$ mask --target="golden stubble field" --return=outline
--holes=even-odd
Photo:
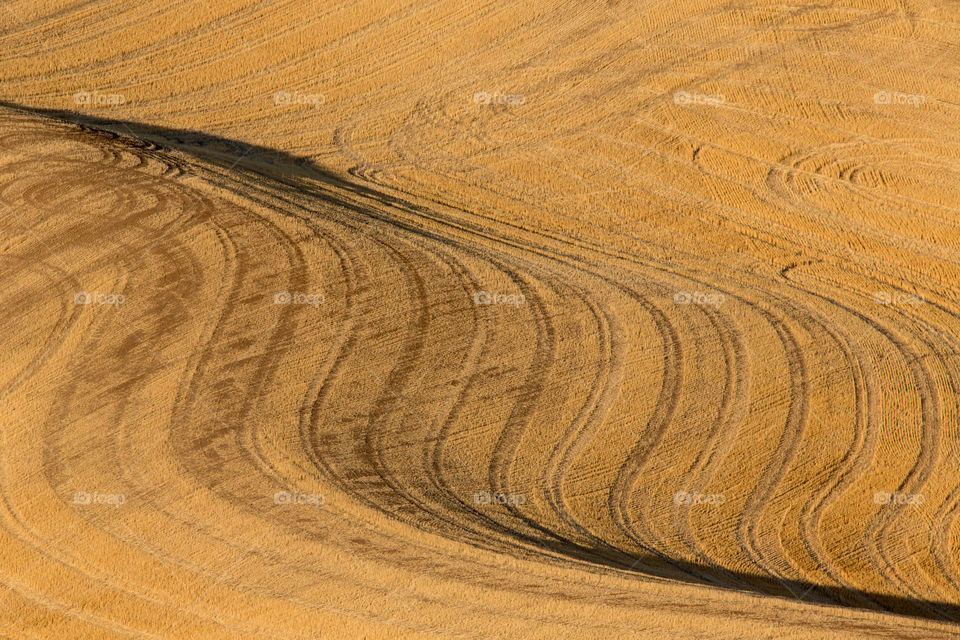
[[[960,251],[960,6],[954,2],[784,4],[768,2],[526,3],[10,0],[0,10],[0,638],[79,638],[545,638],[954,638],[960,631]]]

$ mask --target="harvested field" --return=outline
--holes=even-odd
[[[318,639],[955,638],[960,632],[960,10],[956,2],[740,3],[459,3],[10,0],[0,10],[0,621],[0,638]]]

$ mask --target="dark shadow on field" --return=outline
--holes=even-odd
[[[82,111],[27,107],[0,99],[0,107],[73,125],[92,134],[122,139],[128,144],[142,149],[176,151],[193,156],[204,163],[238,175],[255,175],[293,189],[300,195],[326,199],[369,220],[374,220],[449,243],[449,239],[436,237],[415,226],[411,226],[400,216],[390,215],[390,209],[421,216],[425,213],[423,208],[381,188],[372,188],[362,183],[362,169],[352,169],[349,177],[330,171],[316,163],[312,158],[197,131],[144,124],[100,115],[110,108]],[[489,229],[457,218],[456,223],[463,230],[482,234],[490,238],[498,237]],[[434,220],[454,222],[453,218],[431,211]],[[380,204],[381,208],[371,207],[370,203]],[[445,203],[447,208],[457,208]]]
[[[388,210],[395,209],[420,216],[428,213],[405,199],[356,181],[359,172],[350,172],[352,179],[325,169],[309,158],[196,131],[171,128],[109,118],[84,112],[31,108],[0,100],[0,107],[72,124],[95,135],[123,138],[126,143],[142,149],[176,151],[228,172],[250,175],[295,189],[301,195],[322,199],[365,220],[377,221],[449,244],[449,239],[430,233]],[[726,569],[718,566],[693,563],[656,554],[637,555],[612,547],[588,547],[563,537],[516,513],[518,528],[510,527],[466,506],[464,514],[482,531],[489,531],[520,543],[514,548],[490,547],[507,553],[526,554],[529,547],[547,555],[627,573],[640,574],[756,594],[797,599],[806,602],[885,612],[937,621],[960,623],[960,603],[905,598]],[[455,221],[460,230],[496,238],[491,230],[458,217]],[[397,513],[357,496],[393,518]],[[431,219],[442,221],[449,219],[437,211],[429,211]],[[468,536],[476,545],[485,546],[481,537]],[[420,525],[431,529],[431,523],[422,521]]]

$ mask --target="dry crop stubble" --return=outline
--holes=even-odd
[[[413,3],[96,2],[13,0],[0,12],[0,302],[0,452],[0,628],[8,637],[317,638],[954,637],[960,616],[958,432],[957,197],[960,187],[957,121],[960,14],[950,4],[611,3]]]

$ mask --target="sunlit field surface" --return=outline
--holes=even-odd
[[[960,4],[950,1],[784,3],[764,2],[307,2],[303,0],[6,0],[0,14],[0,639],[517,639],[526,640],[956,638],[960,633]]]

